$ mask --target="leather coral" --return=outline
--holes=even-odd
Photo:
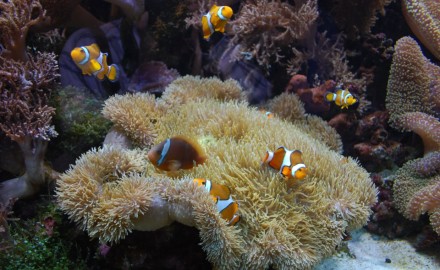
[[[154,230],[153,226],[147,227],[156,220],[164,221],[155,227],[166,226],[171,219],[198,228],[201,238],[201,244],[214,268],[219,269],[301,269],[310,268],[325,257],[333,253],[334,249],[341,242],[344,231],[360,227],[365,224],[371,211],[369,207],[377,201],[376,190],[370,180],[367,172],[352,159],[341,160],[342,156],[331,149],[312,133],[304,133],[306,124],[313,125],[315,121],[304,121],[299,128],[294,124],[276,117],[269,119],[261,112],[239,99],[225,100],[212,95],[213,85],[218,85],[215,91],[220,91],[222,84],[215,79],[201,79],[196,77],[186,76],[174,82],[165,90],[164,97],[171,97],[175,94],[193,97],[196,92],[199,98],[183,98],[172,103],[160,99],[156,100],[156,106],[133,106],[127,113],[138,108],[150,108],[142,114],[130,114],[134,117],[154,118],[153,125],[157,135],[153,140],[155,144],[175,135],[185,136],[197,140],[204,149],[208,157],[206,162],[189,170],[182,170],[170,173],[158,170],[149,162],[143,164],[138,154],[129,159],[141,161],[134,171],[125,170],[125,158],[102,156],[108,147],[85,154],[69,172],[62,176],[57,188],[59,203],[66,212],[94,237],[109,241],[117,241],[125,236],[130,230],[147,228]],[[293,184],[293,190],[289,193],[281,176],[272,170],[261,165],[261,158],[267,149],[272,149],[281,145],[303,151],[303,160],[311,170],[306,180]],[[235,226],[227,226],[207,193],[191,184],[193,178],[204,178],[229,187],[234,200],[238,202],[241,219]],[[144,96],[149,94],[121,95],[110,99],[143,100],[149,102]],[[178,85],[195,85],[183,91]],[[128,150],[115,150],[124,155],[122,151],[135,151],[139,153],[140,149]],[[159,114],[153,112],[158,108],[163,111]],[[87,174],[81,167],[89,167]],[[90,190],[84,191],[85,187],[90,185]],[[109,171],[101,171],[104,166]],[[91,181],[98,184],[85,184]]]

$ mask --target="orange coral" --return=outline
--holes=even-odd
[[[404,0],[402,3],[403,14],[406,21],[414,33],[428,50],[438,59],[440,59],[440,1],[426,0]]]

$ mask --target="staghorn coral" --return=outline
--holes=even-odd
[[[299,44],[304,43],[309,38],[310,32],[314,33],[315,22],[318,16],[317,0],[312,0],[304,1],[300,0],[296,0],[293,5],[286,2],[276,1],[271,1],[258,0],[250,2],[246,2],[231,23],[233,35],[232,43],[240,43],[242,52],[249,54],[263,67],[268,69],[271,62],[282,62],[285,56],[282,50],[294,44]]]
[[[368,173],[350,158],[341,164],[341,155],[331,150],[321,142],[320,134],[310,135],[296,125],[276,117],[268,119],[257,110],[238,100],[226,101],[213,98],[209,90],[204,92],[188,89],[179,93],[187,96],[182,104],[173,101],[173,106],[159,99],[157,103],[164,111],[155,118],[156,137],[154,143],[175,135],[183,135],[199,141],[209,156],[207,162],[190,170],[174,172],[172,180],[154,168],[152,164],[140,165],[141,175],[121,169],[121,176],[114,177],[115,168],[121,168],[116,161],[122,158],[103,156],[107,148],[86,153],[58,182],[57,194],[61,207],[92,236],[109,241],[116,241],[133,229],[155,229],[173,220],[199,228],[202,246],[215,269],[309,269],[323,258],[334,252],[335,247],[341,242],[345,231],[362,226],[368,219],[371,205],[376,202],[376,191],[368,177]],[[307,179],[295,184],[292,192],[288,193],[280,176],[268,168],[261,166],[261,157],[267,149],[275,148],[280,145],[303,151],[304,160],[311,172]],[[241,220],[236,227],[225,226],[226,222],[220,218],[209,195],[191,184],[191,178],[207,178],[230,187],[234,198],[240,205]],[[111,98],[121,102],[149,94],[117,96]],[[175,81],[165,90],[164,97],[170,92],[180,91],[176,87],[184,83]],[[150,110],[139,109],[147,117],[154,114],[157,108],[150,106],[141,106]],[[207,87],[214,81],[198,79],[200,85]],[[123,155],[127,151],[119,148],[111,150]],[[199,99],[194,98],[194,91],[205,96]],[[137,153],[133,158],[128,160],[141,160]],[[148,227],[154,221],[161,222]],[[197,79],[186,77],[190,81]],[[134,112],[128,109],[126,114]],[[339,169],[333,170],[336,165]]]
[[[440,235],[440,222],[439,218],[440,208],[440,195],[439,191],[440,177],[440,171],[439,167],[440,161],[440,152],[436,151],[428,154],[421,158],[410,161],[397,171],[394,177],[395,182],[393,187],[394,197],[394,202],[399,212],[403,214],[406,218],[417,221],[420,215],[427,212],[430,216],[431,225],[436,232]]]
[[[55,109],[47,105],[49,95],[54,82],[57,77],[57,71],[58,69],[54,54],[46,53],[39,53],[35,56],[28,55],[28,62],[17,61],[0,56],[0,130],[6,134],[10,139],[18,143],[23,154],[26,170],[25,174],[21,176],[1,183],[0,190],[0,200],[5,202],[12,198],[20,198],[29,196],[35,194],[39,189],[41,185],[45,183],[45,171],[43,166],[44,156],[48,141],[57,134],[50,124]]]
[[[26,39],[29,28],[43,21],[45,13],[39,1],[37,0],[12,0],[8,1],[0,1],[0,11],[1,15],[0,20],[0,32],[2,33],[0,36],[0,44],[4,46],[5,52],[2,52],[3,56],[7,55],[15,60],[21,60],[23,61],[27,59],[26,48]]]
[[[440,59],[440,2],[431,0],[402,0],[402,9],[405,20],[413,32],[425,47],[438,59]]]
[[[390,114],[390,124],[394,127],[400,128],[399,117],[403,114],[409,112],[422,112],[428,114],[434,114],[434,99],[429,97],[434,96],[431,87],[435,86],[439,79],[436,75],[440,72],[440,68],[434,65],[427,59],[423,55],[416,41],[410,37],[403,37],[396,42],[387,88],[386,107]]]

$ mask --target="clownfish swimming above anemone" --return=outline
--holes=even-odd
[[[152,164],[156,167],[161,170],[168,171],[175,171],[181,169],[190,169],[197,165],[205,163],[206,157],[201,147],[198,143],[191,140],[185,137],[181,136],[174,136],[176,137],[169,138],[162,142],[157,145],[153,146],[147,155]]]
[[[88,75],[97,77],[99,80],[103,80],[106,77],[113,82],[118,80],[119,74],[119,70],[118,66],[114,64],[110,65],[107,64],[107,59],[108,53],[101,53],[99,46],[95,43],[88,46],[83,46],[74,48],[71,52],[71,56],[77,67],[81,69],[83,75]]]
[[[325,96],[326,101],[330,102],[334,101],[337,106],[341,107],[341,109],[347,108],[352,105],[357,101],[353,96],[348,90],[347,90],[340,89],[335,92],[337,93],[327,92]]]
[[[279,171],[280,175],[284,177],[287,182],[289,190],[295,179],[296,180],[300,180],[304,179],[307,175],[308,169],[305,165],[302,159],[302,152],[298,150],[289,150],[282,146],[275,151],[276,152],[268,151],[263,159],[263,163],[274,169]]]
[[[213,199],[222,218],[226,220],[228,225],[234,225],[240,220],[240,216],[237,213],[239,204],[233,200],[231,194],[230,190],[227,186],[219,184],[214,183],[208,179],[196,178],[193,181],[199,186],[203,186],[206,191],[210,193],[212,199]]]
[[[215,32],[219,32],[224,33],[227,22],[233,15],[233,10],[228,6],[221,6],[213,5],[209,12],[202,17],[202,27],[204,39],[208,39]]]

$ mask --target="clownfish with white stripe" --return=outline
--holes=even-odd
[[[263,164],[266,164],[272,168],[279,171],[282,176],[287,179],[296,179],[301,180],[307,176],[308,170],[303,162],[302,157],[302,152],[298,150],[289,150],[282,146],[275,151],[276,152],[268,151],[263,159]]]
[[[182,136],[174,136],[176,137],[169,138],[157,145],[153,146],[147,155],[152,164],[156,167],[161,170],[168,171],[176,171],[180,169],[190,169],[197,165],[205,163],[206,157],[201,147],[198,143],[191,140]]]
[[[357,101],[353,96],[348,90],[347,90],[340,89],[335,92],[337,93],[327,92],[325,96],[325,97],[328,102],[330,102],[334,101],[337,106],[341,107],[341,109],[347,108],[348,110],[348,106],[353,105]]]
[[[212,199],[213,199],[222,218],[226,220],[228,225],[234,225],[240,220],[240,216],[237,213],[239,204],[233,200],[231,194],[230,190],[227,186],[219,184],[214,183],[208,179],[196,178],[193,181],[199,186],[203,186],[206,191],[210,193]]]
[[[95,43],[88,46],[83,46],[74,48],[71,52],[71,56],[76,65],[81,69],[83,75],[92,75],[96,77],[100,80],[102,80],[106,77],[113,82],[118,80],[119,74],[119,69],[117,65],[113,64],[109,66],[107,63],[107,59],[108,53],[101,53],[99,46]]]
[[[233,15],[233,10],[228,6],[221,6],[213,5],[208,13],[202,17],[202,27],[204,39],[208,39],[215,32],[219,32],[224,33],[227,22]]]

